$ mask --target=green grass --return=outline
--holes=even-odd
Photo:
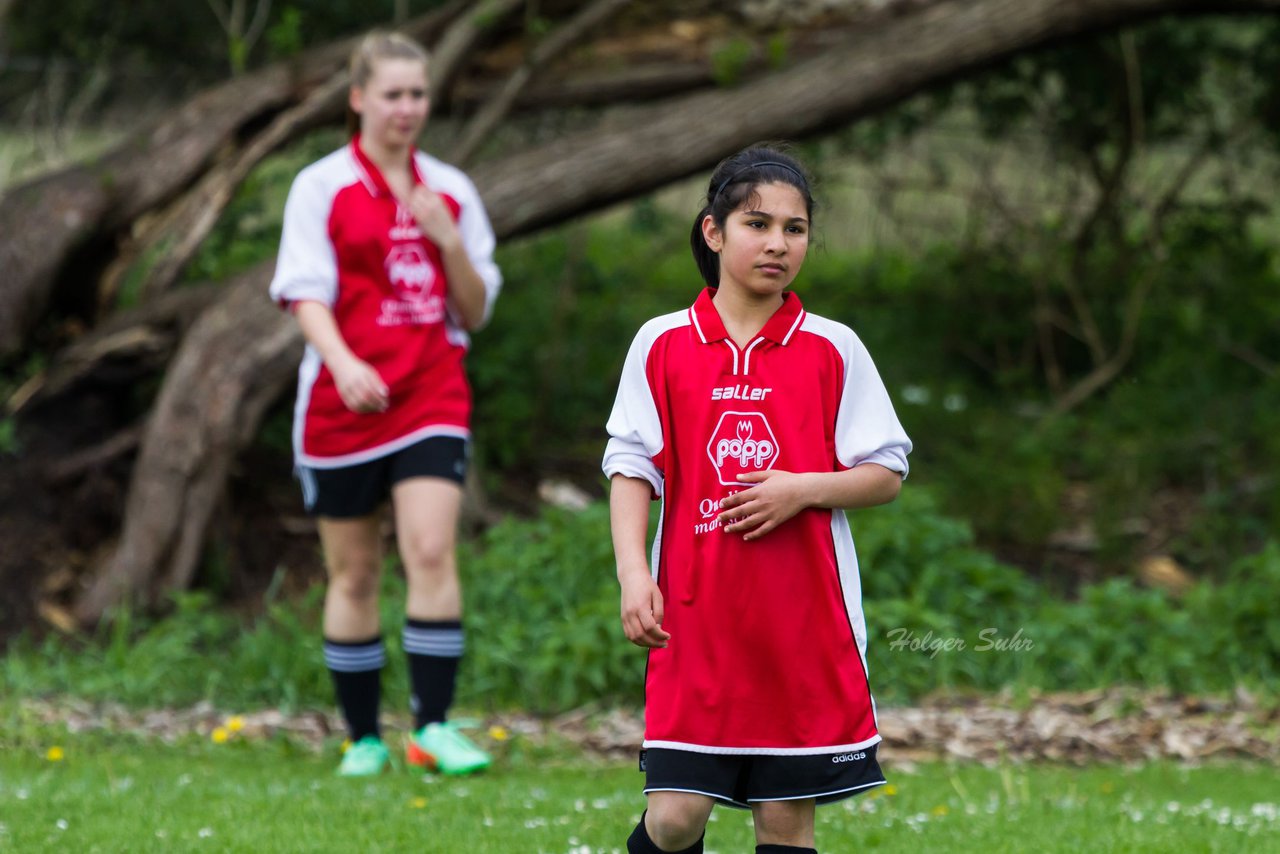
[[[335,748],[320,756],[282,741],[216,744],[196,735],[172,744],[66,733],[46,728],[0,739],[0,851],[326,851],[423,850],[435,852],[619,852],[643,805],[634,763],[604,763],[579,754],[508,742],[496,767],[486,775],[460,780],[418,777],[403,770],[365,782],[335,778]],[[1280,830],[1280,784],[1272,767],[1234,762],[1193,768],[1164,762],[1137,767],[981,766],[934,763],[899,767],[885,760],[892,787],[818,810],[818,840],[821,851],[1182,851],[1269,851]],[[717,808],[707,834],[707,852],[751,851],[752,838],[746,813]],[[51,762],[47,751],[56,744],[64,757]]]

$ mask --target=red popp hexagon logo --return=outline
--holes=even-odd
[[[754,471],[761,471],[772,467],[780,452],[775,436],[765,416],[758,412],[726,412],[721,415],[707,447],[708,456],[718,472],[719,482],[723,485],[740,485],[736,479],[738,475]]]
[[[436,270],[421,246],[413,244],[397,244],[391,250],[386,259],[385,264],[388,277],[400,298],[409,301],[422,300],[430,293],[436,278]]]

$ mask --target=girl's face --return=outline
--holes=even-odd
[[[720,290],[737,290],[746,295],[760,297],[778,296],[791,284],[803,263],[809,243],[809,221],[804,197],[795,187],[784,183],[758,184],[745,203],[729,214],[722,230],[709,215],[702,220],[703,235],[709,247],[720,255]]]
[[[388,58],[374,61],[371,75],[364,86],[353,86],[350,93],[350,106],[360,117],[360,127],[362,139],[384,148],[393,149],[405,148],[413,143],[426,121],[429,107],[426,69],[422,62],[411,59]]]

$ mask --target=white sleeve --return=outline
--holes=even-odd
[[[844,382],[837,414],[835,432],[837,458],[841,464],[850,468],[869,463],[879,464],[906,477],[909,469],[907,460],[912,444],[900,423],[869,353],[857,336],[849,329],[847,339],[840,342],[840,350],[844,360]]]
[[[492,227],[478,192],[470,179],[459,173],[462,198],[457,199],[460,204],[459,231],[470,262],[484,284],[486,294],[485,305],[481,325],[487,323],[490,318],[502,285],[501,272],[494,260],[496,241]]]
[[[332,205],[332,197],[314,172],[305,169],[293,182],[285,204],[282,235],[276,268],[270,287],[270,297],[282,306],[301,300],[314,300],[331,307],[336,302],[338,289],[337,258],[328,230],[328,222]]]
[[[633,342],[625,360],[616,399],[606,427],[610,436],[601,465],[607,478],[619,474],[648,481],[655,495],[663,494],[663,476],[653,461],[664,448],[660,416],[646,374],[647,357],[654,339],[643,328]]]

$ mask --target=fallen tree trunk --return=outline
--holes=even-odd
[[[118,547],[96,575],[77,607],[80,619],[97,620],[107,608],[126,600],[152,603],[162,592],[188,586],[198,564],[208,525],[223,491],[233,457],[255,434],[263,412],[288,383],[301,356],[301,337],[292,320],[265,301],[263,283],[270,275],[270,263],[246,273],[226,289],[222,299],[204,313],[188,335],[171,365],[145,431],[125,508],[125,531]]]
[[[1160,13],[1220,11],[1223,5],[1185,0],[1082,0],[1068,5],[1052,0],[977,0],[932,5],[917,14],[891,19],[879,30],[862,34],[845,47],[734,90],[688,96],[657,107],[637,109],[612,124],[479,167],[473,173],[500,239],[526,232],[658,187],[707,167],[743,145],[762,138],[807,136],[852,120],[976,67],[1067,37],[1131,23]],[[168,377],[145,437],[132,482],[121,541],[116,553],[99,568],[89,592],[79,603],[78,618],[91,622],[128,592],[146,598],[190,581],[203,542],[204,530],[236,450],[252,435],[268,399],[285,385],[302,339],[291,320],[272,307],[265,296],[269,267],[247,274],[185,341]],[[1250,0],[1228,4],[1235,9],[1280,11],[1280,0]]]

